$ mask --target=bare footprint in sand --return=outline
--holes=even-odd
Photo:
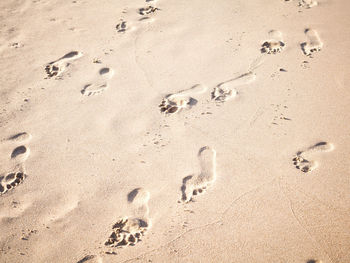
[[[22,183],[26,176],[24,168],[24,163],[28,158],[30,154],[29,148],[23,145],[22,145],[15,148],[10,155],[10,159],[13,163],[13,167],[9,173],[0,174],[0,195],[1,195],[14,188],[18,185]],[[31,140],[31,135],[27,133],[23,132],[10,137],[7,139],[16,143],[27,141]]]
[[[165,96],[162,100],[161,104],[159,105],[161,113],[170,114],[178,112],[183,109],[188,109],[192,107],[197,104],[198,101],[194,98],[195,95],[204,93],[207,89],[208,88],[202,85],[198,84],[189,89],[180,91],[176,93]]]
[[[99,70],[99,76],[100,80],[99,80],[94,83],[85,85],[81,91],[81,92],[84,96],[88,96],[100,94],[101,93],[109,87],[108,80],[110,80],[114,74],[114,73],[113,69],[109,68],[103,68]]]
[[[301,48],[305,55],[310,56],[315,52],[317,52],[321,50],[323,46],[323,43],[320,38],[317,32],[318,31],[316,31],[312,29],[306,29],[305,32],[306,37],[307,35],[308,41],[301,44]]]
[[[69,65],[69,61],[70,62],[79,58],[82,57],[83,54],[81,52],[77,51],[73,51],[68,53],[67,54],[55,61],[51,62],[50,63],[46,65],[45,70],[49,78],[56,77],[60,76]]]
[[[129,203],[134,207],[134,211],[135,215],[132,217],[125,217],[120,219],[116,222],[112,228],[113,230],[110,236],[105,243],[106,246],[113,247],[119,247],[134,246],[137,242],[141,241],[142,237],[145,233],[151,226],[151,221],[149,217],[149,212],[148,203],[150,196],[149,192],[142,188],[137,188],[130,192],[127,197]]]
[[[13,163],[13,167],[9,173],[0,174],[0,195],[1,195],[7,192],[23,182],[26,177],[24,163],[28,158],[30,154],[29,148],[23,145],[15,147],[10,156],[10,159]],[[25,132],[23,132],[12,136],[7,139],[11,141],[17,143],[21,143],[25,141],[29,141],[31,139],[31,135]]]
[[[199,162],[201,170],[199,174],[187,176],[188,177],[183,178],[183,184],[181,188],[182,194],[182,201],[187,202],[192,201],[193,196],[204,192],[208,186],[216,180],[216,151],[208,146],[200,148],[198,155]]]
[[[280,31],[272,30],[268,32],[269,36],[269,39],[265,41],[262,45],[260,51],[262,52],[260,53],[273,54],[281,53],[285,46],[285,44],[282,37],[282,33]]]
[[[26,176],[27,175],[23,172],[25,171],[18,170],[17,172],[12,172],[5,175],[0,175],[0,195],[1,195],[14,188],[23,182]]]
[[[221,83],[215,87],[211,94],[212,100],[216,101],[217,102],[224,102],[229,100],[235,97],[238,93],[236,89],[235,90],[236,87],[248,84],[252,82],[256,79],[256,75],[252,72],[248,72],[248,73],[243,74],[235,78]]]
[[[314,160],[310,160],[314,155],[325,152],[329,152],[333,150],[334,149],[334,145],[330,143],[326,142],[320,142],[316,144],[303,151],[299,151],[293,159],[293,163],[296,167],[298,169],[305,173],[310,172],[316,168],[318,167],[318,162]]]

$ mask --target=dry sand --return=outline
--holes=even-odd
[[[0,5],[0,68],[1,88],[0,105],[0,262],[272,262],[276,263],[301,262],[350,263],[350,106],[349,70],[350,52],[350,0],[221,0],[217,1],[189,0],[168,1],[164,0],[90,0],[1,0]]]

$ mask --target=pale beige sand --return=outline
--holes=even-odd
[[[123,0],[117,1],[1,0],[0,5],[0,76],[1,80],[0,113],[0,235],[0,262],[282,262],[310,262],[318,260],[323,263],[350,262],[350,137],[349,26],[350,1],[344,0],[290,0],[222,0],[218,1],[188,0],[166,1]],[[173,109],[164,114],[158,106],[165,97],[182,110]]]

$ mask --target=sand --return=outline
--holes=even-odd
[[[0,4],[0,92],[0,262],[275,262],[307,262],[340,263],[350,262],[350,178],[349,87],[350,2],[345,0],[242,0],[114,1],[2,0]]]

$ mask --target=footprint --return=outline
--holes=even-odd
[[[318,2],[314,0],[299,0],[299,5],[300,7],[311,8],[318,5]]]
[[[267,40],[262,44],[261,49],[261,53],[274,54],[280,53],[284,48],[285,47],[285,43],[284,43],[282,38],[282,34],[280,31],[272,30],[270,31],[269,32],[269,40]]]
[[[139,10],[139,14],[141,15],[145,15],[153,13],[157,11],[157,10],[161,10],[159,8],[151,6],[147,6],[149,7],[141,8]]]
[[[333,150],[334,149],[334,145],[330,143],[326,142],[320,142],[310,147],[304,151],[299,151],[293,159],[293,163],[296,167],[298,169],[305,173],[310,172],[316,168],[318,167],[318,162],[314,160],[312,160],[308,159],[313,156],[315,154],[323,152],[329,152]]]
[[[202,193],[206,190],[207,186],[216,180],[216,151],[208,146],[200,148],[198,155],[201,171],[198,175],[192,175],[188,176],[183,179],[183,184],[181,188],[182,194],[182,201],[187,202],[192,201],[192,196]]]
[[[19,145],[12,152],[10,156],[11,159],[14,163],[14,167],[12,171],[8,173],[4,174],[0,174],[0,195],[1,195],[14,188],[18,185],[21,184],[26,177],[24,163],[28,158],[30,154],[29,148],[23,145]],[[31,135],[25,132],[23,132],[12,136],[7,139],[16,142],[22,142],[31,140]]]
[[[307,35],[308,41],[301,44],[302,51],[303,51],[305,55],[310,56],[315,52],[319,51],[322,49],[323,45],[323,43],[320,38],[317,32],[318,31],[316,31],[312,29],[306,29],[305,32],[306,37]]]
[[[235,78],[219,84],[219,85],[215,87],[211,94],[212,96],[211,95],[212,100],[214,100],[218,102],[224,102],[229,100],[235,97],[238,93],[235,88],[236,87],[248,84],[252,82],[256,79],[256,74],[252,72],[248,72],[248,73],[243,74]]]
[[[160,111],[166,114],[170,114],[178,112],[183,109],[187,108],[191,108],[192,106],[196,105],[198,101],[192,97],[195,95],[204,93],[207,89],[208,88],[202,85],[198,84],[189,89],[185,90],[172,94],[170,94],[163,98],[161,104],[159,105],[160,109]]]
[[[148,216],[149,212],[148,203],[150,196],[149,192],[142,188],[137,188],[130,192],[127,197],[129,203],[136,209],[134,217],[124,217],[120,219],[116,222],[112,228],[113,230],[111,234],[105,243],[106,246],[113,247],[119,247],[134,246],[137,242],[141,241],[142,237],[145,233],[151,226],[151,221]]]
[[[81,52],[77,51],[73,51],[68,53],[67,54],[55,61],[51,62],[50,63],[46,65],[45,70],[49,78],[56,77],[60,76],[69,65],[69,61],[71,61],[75,60],[79,58],[83,55]]]
[[[0,176],[0,195],[1,195],[12,189],[21,183],[22,183],[26,176],[26,174],[22,171],[19,171],[15,172],[11,172],[4,176]]]
[[[89,96],[99,94],[101,93],[109,87],[107,80],[110,80],[114,74],[114,73],[113,69],[109,68],[103,68],[99,70],[99,75],[102,80],[100,80],[95,83],[85,85],[81,92],[84,96]]]

